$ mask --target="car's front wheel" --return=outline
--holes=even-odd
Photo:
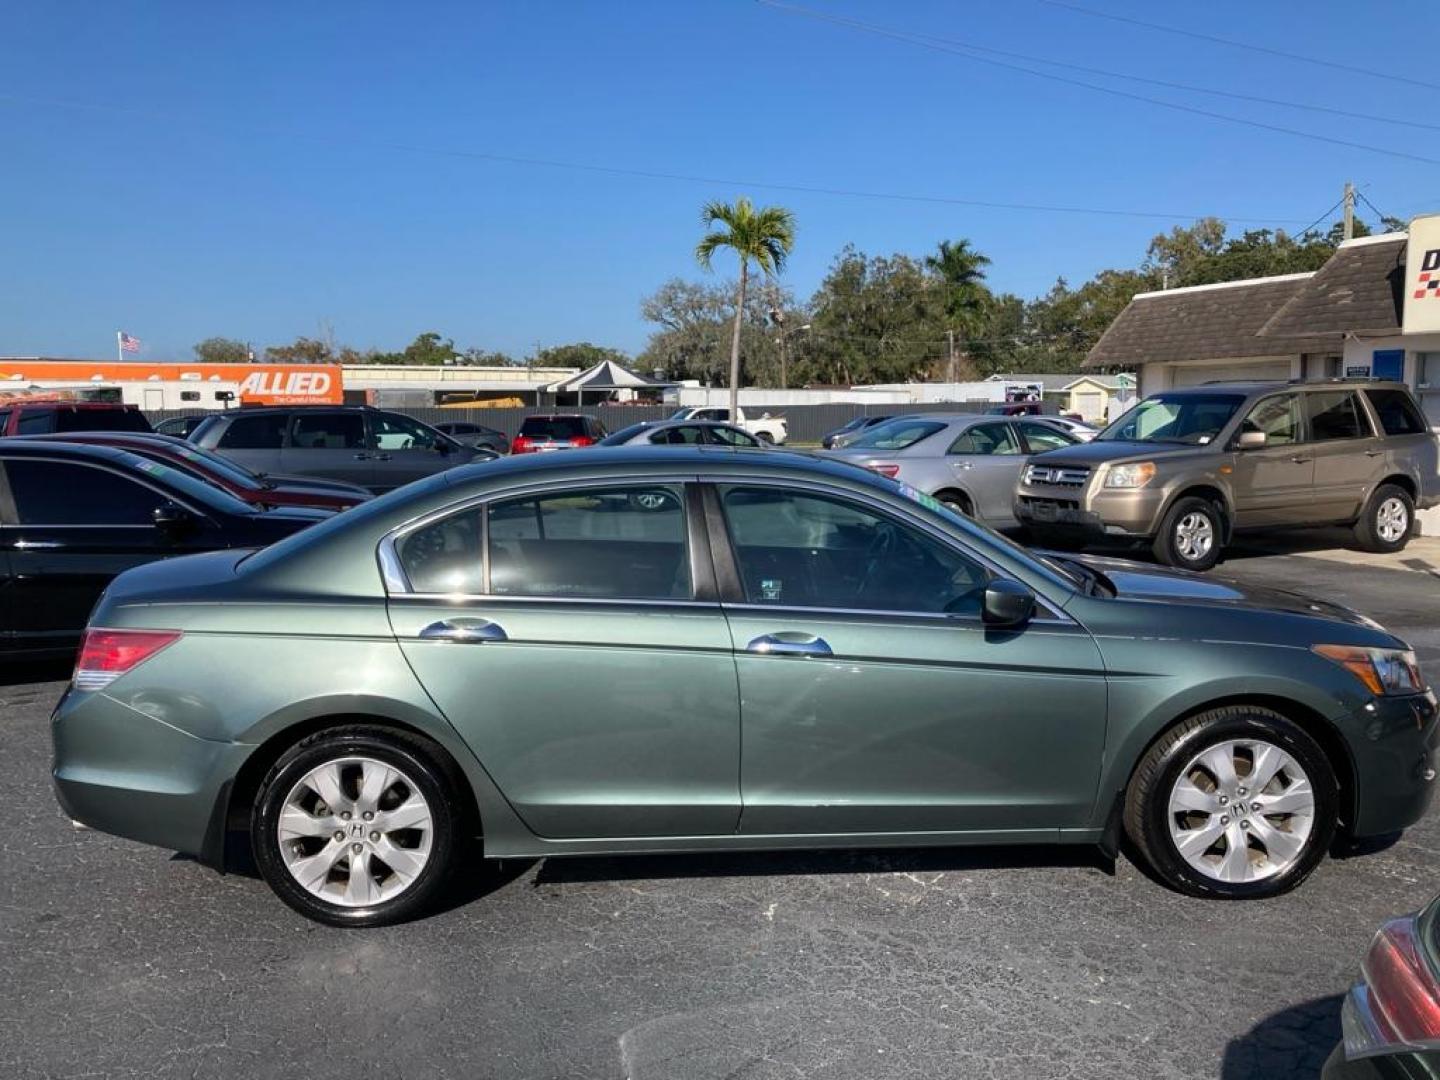
[[[1276,712],[1255,706],[1228,706],[1207,711],[1180,723],[1158,740],[1138,765],[1126,794],[1125,825],[1129,836],[1154,871],[1176,889],[1197,896],[1244,900],[1275,895],[1295,887],[1313,871],[1330,845],[1336,827],[1337,787],[1334,771],[1321,748],[1303,729]]]
[[[1224,539],[1224,519],[1215,504],[1203,498],[1189,496],[1177,500],[1165,516],[1153,545],[1154,556],[1161,562],[1172,566],[1195,571],[1211,569],[1219,561]]]
[[[418,737],[369,725],[348,725],[311,735],[284,753],[261,785],[252,814],[251,838],[258,869],[281,899],[308,918],[335,926],[377,926],[411,919],[431,907],[447,887],[461,826],[456,776],[441,764],[439,752]]]

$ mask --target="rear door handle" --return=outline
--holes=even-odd
[[[60,549],[64,547],[64,543],[59,541],[29,540],[19,539],[9,546],[16,550]]]
[[[954,468],[962,470],[969,470],[975,467],[973,462],[967,461],[954,463]]]
[[[391,454],[377,454],[373,456],[373,460],[384,461],[391,461]]]
[[[1298,456],[1293,456],[1289,459],[1292,463],[1299,464],[1309,463],[1312,459],[1308,457]]]
[[[1370,449],[1365,451],[1365,456],[1374,458],[1372,457],[1382,456],[1384,452],[1383,450],[1375,449]]]
[[[488,620],[480,618],[457,618],[432,623],[420,630],[418,636],[422,640],[434,640],[481,644],[488,642],[504,642],[509,638],[501,626]]]
[[[370,455],[366,453],[362,452],[353,454],[354,460],[370,460]]]
[[[746,648],[747,652],[765,655],[792,655],[804,657],[832,657],[833,653],[829,645],[823,638],[799,632],[782,632],[767,634],[755,638],[749,642]]]

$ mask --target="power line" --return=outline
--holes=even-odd
[[[1384,219],[1392,216],[1384,214],[1362,191],[1357,189],[1356,194],[1361,201],[1374,212],[1381,220],[1382,226]]]
[[[506,154],[460,148],[429,146],[364,139],[340,139],[335,137],[243,127],[230,128],[250,134],[338,145],[353,145],[408,154],[426,155],[656,180],[854,198],[1002,210],[1160,220],[1195,220],[1212,215],[1238,223],[1298,224],[1299,219],[1244,215],[1188,213],[1010,202],[946,196],[854,189],[737,178],[728,178]],[[0,103],[5,103],[115,113],[159,119],[171,119],[157,111],[0,93]]]
[[[1352,141],[1240,117],[1109,87],[975,54],[924,36],[830,14],[775,0],[757,0],[760,5],[943,52],[959,55],[973,61],[1023,73],[1039,78],[1186,113],[1329,144],[1440,166],[1440,159]]]
[[[1148,29],[1251,51],[1286,59],[1380,79],[1431,89],[1440,89],[1440,85],[1380,71],[1309,56],[1161,24],[1089,8],[1064,0],[1038,0],[1038,2],[1089,16],[1137,26]]]
[[[1318,217],[1308,226],[1297,235],[1302,236],[1314,229],[1328,218],[1338,209],[1344,204],[1345,198],[1344,196]]]
[[[912,37],[950,45],[960,49],[989,54],[1111,78],[1118,79],[1187,92],[1197,93],[1260,104],[1303,110],[1370,122],[1382,123],[1440,132],[1440,125],[1382,115],[1363,113],[1312,103],[1279,99],[1159,79],[1084,65],[981,45],[958,39],[913,32]]]

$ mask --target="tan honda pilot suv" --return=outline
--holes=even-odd
[[[1212,568],[1236,530],[1343,524],[1353,526],[1358,545],[1368,551],[1391,552],[1403,549],[1413,532],[1415,510],[1440,504],[1440,444],[1408,390],[1401,383],[1339,380],[1302,383],[1219,383],[1161,392],[1147,397],[1091,441],[1034,456],[1021,474],[1015,497],[1015,516],[1040,545],[1096,544],[1102,541],[1148,543],[1161,563],[1194,570]]]

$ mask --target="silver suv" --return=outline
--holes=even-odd
[[[1195,570],[1213,567],[1236,529],[1349,524],[1365,551],[1392,552],[1404,548],[1414,529],[1414,511],[1440,504],[1440,444],[1408,390],[1400,383],[1331,381],[1311,383],[1228,383],[1165,391],[1146,398],[1090,442],[1036,456],[1021,474],[1015,493],[1015,516],[1043,545],[1108,540],[1148,542],[1163,563]]]

